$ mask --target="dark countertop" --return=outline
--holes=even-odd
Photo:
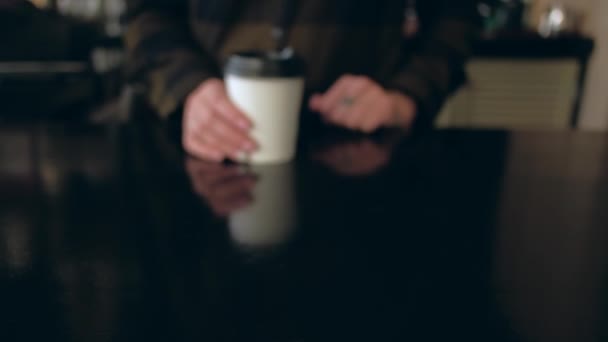
[[[608,337],[608,231],[608,136],[597,133],[437,131],[406,137],[387,133],[371,138],[332,132],[304,136],[299,160],[291,165],[253,170],[184,159],[162,126],[142,122],[123,126],[89,126],[33,124],[4,124],[0,129],[0,252],[0,341],[311,341],[605,341]],[[232,210],[253,201],[258,211]],[[248,190],[254,183],[265,188],[252,194]]]

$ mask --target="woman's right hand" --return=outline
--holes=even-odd
[[[240,160],[257,149],[257,143],[250,137],[249,133],[252,127],[252,123],[247,116],[238,109],[230,100],[227,95],[223,81],[219,79],[209,79],[203,83],[187,97],[184,110],[182,141],[185,150],[190,154],[196,157],[221,163],[224,159]]]

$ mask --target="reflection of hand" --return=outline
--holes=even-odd
[[[311,99],[309,104],[312,110],[319,112],[328,122],[354,130],[370,133],[384,127],[391,127],[410,128],[413,123],[417,110],[415,102],[410,98],[401,93],[387,90],[369,78],[361,76],[346,75],[342,77],[323,95],[314,95]]]
[[[221,217],[225,217],[237,210],[244,208],[252,202],[252,192],[256,182],[256,177],[249,173],[244,172],[237,166],[231,166],[203,161],[190,158],[186,162],[186,170],[189,176],[195,192],[200,196],[204,198],[214,213]]]
[[[183,121],[183,145],[187,152],[197,157],[219,162],[227,158],[238,160],[244,155],[251,153],[256,149],[256,144],[251,138],[248,133],[251,128],[251,121],[238,109],[232,103],[227,96],[223,81],[217,79],[210,79],[199,86],[196,90],[191,93],[186,102]]]
[[[365,139],[357,142],[349,142],[331,146],[322,150],[315,154],[315,158],[334,171],[340,174],[348,176],[361,176],[373,174],[383,167],[389,162],[392,150],[389,146],[378,144],[369,139]]]

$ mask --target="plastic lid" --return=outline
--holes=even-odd
[[[292,49],[286,49],[280,52],[248,51],[233,54],[228,60],[226,64],[225,71],[226,75],[234,75],[244,77],[300,77],[304,75],[305,71],[305,64],[303,60],[295,55]]]

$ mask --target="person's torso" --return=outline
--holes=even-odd
[[[296,8],[294,17],[290,25],[288,42],[307,63],[309,86],[313,88],[324,88],[344,73],[364,74],[381,80],[394,71],[402,58],[403,22],[406,0],[294,0]],[[270,50],[275,48],[276,43],[272,35],[273,26],[278,22],[283,14],[284,0],[190,0],[190,25],[196,40],[207,52],[211,53],[221,67],[229,55],[237,51],[254,50]]]

